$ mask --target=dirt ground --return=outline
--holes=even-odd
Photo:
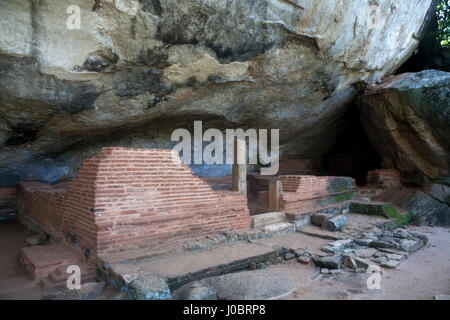
[[[382,269],[381,284],[381,289],[368,290],[366,282],[370,274],[343,272],[337,275],[320,275],[317,267],[314,280],[308,282],[289,293],[278,298],[281,299],[331,299],[362,300],[366,299],[375,300],[433,300],[436,295],[445,294],[450,294],[450,229],[438,227],[409,227],[416,231],[426,234],[430,240],[427,246],[413,253],[395,269]],[[293,263],[291,267],[295,270],[304,267]]]
[[[363,273],[344,272],[333,275],[320,275],[320,269],[312,265],[305,266],[298,263],[294,260],[278,265],[270,266],[266,269],[257,271],[265,272],[273,278],[278,274],[285,276],[291,274],[299,278],[296,287],[275,299],[401,299],[434,299],[434,295],[445,294],[450,294],[450,229],[437,227],[409,227],[430,237],[427,246],[412,254],[395,269],[382,269],[381,290],[369,290],[365,282],[370,275]],[[0,299],[41,299],[41,290],[38,282],[30,279],[18,262],[19,251],[25,240],[31,233],[16,223],[0,224]],[[264,241],[268,244],[272,243],[281,245],[288,244],[300,247],[305,247],[312,251],[319,250],[321,246],[330,241],[302,234],[296,233],[279,236]],[[117,299],[117,292],[111,289],[107,289],[100,299]],[[355,219],[363,221],[365,217],[356,217]],[[266,278],[262,274],[261,279]]]

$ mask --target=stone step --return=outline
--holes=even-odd
[[[262,263],[275,260],[277,256],[283,254],[274,248],[253,243],[245,242],[235,242],[217,245],[209,248],[176,253],[129,261],[121,263],[104,264],[101,271],[107,282],[114,284],[117,288],[126,290],[133,281],[141,275],[146,275],[150,274],[165,279],[171,290],[173,290],[189,282],[245,269],[249,268],[252,263]]]
[[[268,212],[270,213],[259,214],[252,217],[252,227],[255,228],[260,228],[267,225],[276,223],[285,222],[286,220],[286,215],[282,212]]]
[[[375,201],[350,201],[349,208],[350,212],[355,213],[373,215],[377,215],[381,216],[388,217],[390,211],[395,211],[391,203]]]
[[[47,277],[59,267],[77,264],[82,264],[85,260],[81,253],[66,244],[59,242],[61,243],[55,243],[43,245],[38,245],[21,248],[19,260],[22,265],[29,274],[31,278],[41,279]]]
[[[48,276],[48,278],[52,283],[56,284],[60,283],[65,284],[68,278],[71,274],[70,274],[66,272],[67,268],[70,265],[65,265],[59,267]],[[82,282],[88,282],[94,280],[96,275],[96,268],[92,265],[85,262],[82,262],[75,264],[80,267],[81,274],[81,278]]]
[[[285,222],[281,222],[279,223],[275,223],[263,226],[262,228],[264,232],[269,233],[276,233],[288,231],[295,231],[295,229],[294,224]]]

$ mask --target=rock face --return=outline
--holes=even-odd
[[[380,155],[394,162],[396,167],[403,173],[403,179],[421,185],[431,181],[450,186],[450,73],[434,70],[427,70],[414,74],[404,74],[388,78],[380,85],[370,90],[362,97],[360,105],[361,118],[371,142]]]
[[[170,135],[175,128],[191,128],[194,120],[203,120],[204,127],[224,128],[279,128],[282,157],[295,156],[309,158],[320,156],[331,147],[342,126],[342,116],[358,92],[354,85],[362,81],[371,83],[395,70],[415,49],[432,0],[365,1],[267,0],[258,1],[206,0],[103,0],[93,10],[94,0],[78,0],[80,29],[76,28],[77,10],[71,1],[0,0],[0,186],[11,186],[22,180],[38,179],[48,182],[73,177],[82,160],[96,153],[102,146],[171,147]]]

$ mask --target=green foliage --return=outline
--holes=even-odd
[[[345,201],[350,200],[353,198],[353,194],[349,192],[346,193],[338,195],[333,198],[333,202],[337,203]]]
[[[383,208],[384,214],[387,218],[394,219],[385,225],[386,229],[392,230],[397,228],[408,224],[411,223],[412,219],[412,215],[413,214],[409,213],[406,215],[402,215],[398,213],[396,209],[390,205]]]
[[[450,47],[450,0],[441,0],[437,8],[436,17],[437,15],[438,31],[436,37],[442,47]]]

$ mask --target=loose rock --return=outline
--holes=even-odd
[[[316,213],[311,216],[311,222],[312,224],[320,227],[321,226],[328,220],[333,217],[332,215],[324,213]]]
[[[329,269],[340,269],[342,264],[342,257],[339,255],[335,255],[331,256],[319,257],[314,257],[314,261],[317,266]]]
[[[321,227],[329,231],[335,231],[339,230],[344,226],[347,224],[347,219],[344,215],[340,215],[338,216],[330,219],[325,222]]]
[[[169,288],[166,282],[160,277],[153,275],[141,275],[129,285],[129,292],[132,298],[136,300],[165,300],[172,299],[171,293]]]

